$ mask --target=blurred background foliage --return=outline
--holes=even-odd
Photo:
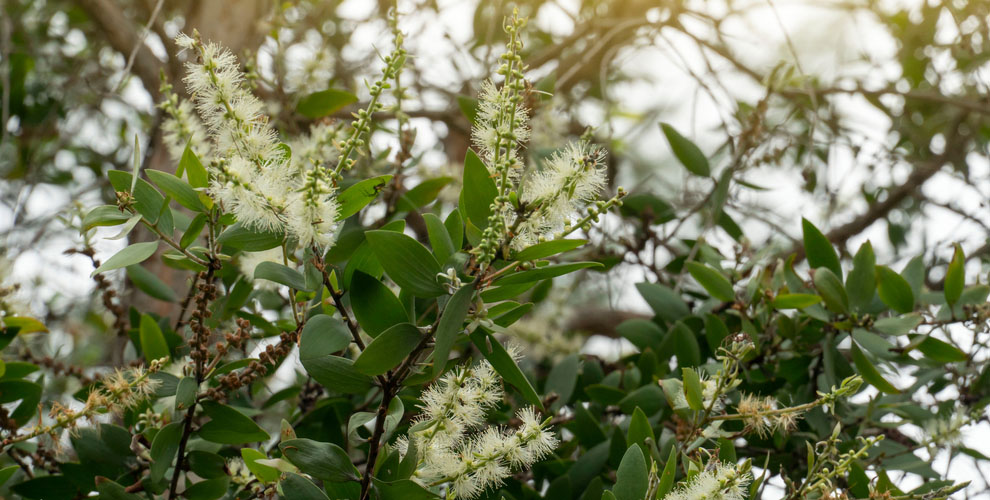
[[[986,282],[990,221],[990,3],[983,1],[763,1],[534,0],[511,2],[410,1],[398,3],[411,58],[406,70],[409,98],[404,108],[415,130],[414,165],[396,185],[396,199],[426,179],[449,176],[455,179],[438,193],[440,212],[455,204],[478,90],[504,44],[500,24],[511,4],[531,19],[525,43],[535,134],[527,150],[535,161],[567,139],[587,134],[609,149],[610,180],[630,191],[622,212],[592,229],[584,258],[611,264],[608,275],[584,274],[552,292],[540,287],[531,293],[537,310],[514,327],[540,371],[580,348],[613,360],[629,348],[616,327],[625,321],[653,317],[633,285],[645,281],[681,290],[689,277],[683,263],[709,250],[738,265],[740,275],[794,253],[803,260],[801,216],[811,219],[844,258],[851,258],[863,242],[871,240],[880,260],[899,270],[920,254],[920,287],[941,291],[955,242],[962,245],[971,282]],[[119,361],[103,342],[111,337],[99,297],[93,295],[88,258],[61,253],[78,245],[76,230],[65,224],[81,207],[114,202],[106,171],[130,169],[135,154],[148,169],[174,170],[175,160],[164,145],[160,101],[163,81],[181,94],[184,54],[173,45],[174,34],[195,30],[238,54],[281,131],[305,130],[312,121],[299,111],[302,97],[327,88],[344,88],[365,99],[380,51],[388,42],[387,1],[147,0],[2,0],[0,22],[0,134],[0,275],[6,285],[20,283],[19,297],[54,333],[19,352],[26,361],[55,357],[64,363],[106,368]],[[362,176],[391,173],[387,152],[396,148],[394,113],[384,111],[358,168]],[[699,145],[707,160],[686,170],[672,152],[659,123],[666,122]],[[177,305],[150,297],[120,275],[123,305],[168,316]],[[986,360],[987,332],[970,333],[963,346],[973,364]],[[151,270],[178,292],[187,286],[178,272],[150,261]],[[406,223],[421,240],[427,239],[421,215],[410,209]],[[348,119],[356,104],[320,119]],[[120,243],[96,242],[100,255],[109,255]]]

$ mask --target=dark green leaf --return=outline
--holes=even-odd
[[[311,481],[297,474],[289,472],[283,480],[279,484],[283,497],[287,500],[329,500],[329,497],[318,487]]]
[[[155,223],[163,212],[164,197],[149,183],[143,179],[139,178],[133,193],[135,201],[134,208],[139,213],[150,223]],[[122,192],[130,192],[133,177],[130,172],[111,170],[106,173],[115,191]]]
[[[699,282],[712,297],[724,302],[735,302],[735,294],[731,282],[718,271],[703,264],[695,262],[687,262],[686,267],[693,278]]]
[[[415,325],[408,323],[400,323],[384,331],[370,343],[366,347],[355,361],[353,366],[355,370],[369,376],[380,375],[398,366],[413,350],[423,340],[423,334]]]
[[[953,257],[947,269],[944,286],[944,295],[950,307],[956,303],[962,294],[965,278],[965,256],[960,245],[956,244]]]
[[[178,450],[179,444],[183,431],[183,424],[180,420],[169,424],[162,428],[156,433],[151,447],[150,454],[152,462],[150,468],[150,476],[152,480],[156,482],[164,478],[166,471],[170,468]]]
[[[843,314],[848,313],[849,300],[844,287],[840,279],[830,269],[821,267],[814,270],[814,282],[815,286],[825,303],[826,307],[835,313]]]
[[[438,262],[445,262],[451,255],[457,251],[443,222],[434,214],[426,212],[423,216],[427,229],[429,241]]]
[[[432,254],[421,244],[412,238],[399,232],[380,230],[366,231],[366,238],[373,252],[389,277],[405,290],[419,297],[433,297],[444,294],[444,290],[437,282],[437,275],[440,271],[440,266]]]
[[[198,384],[195,377],[186,376],[180,379],[176,388],[175,399],[175,406],[176,414],[181,411],[189,408],[195,403],[198,390]]]
[[[543,266],[511,274],[503,278],[496,280],[496,285],[501,286],[527,283],[537,281],[564,275],[581,269],[590,268],[603,268],[604,266],[598,262],[577,262],[573,263],[557,264]]]
[[[181,237],[180,242],[180,247],[184,249],[189,247],[199,236],[206,224],[208,215],[200,213],[195,216],[190,222],[186,230]]]
[[[453,179],[450,177],[438,177],[425,180],[411,189],[402,196],[396,205],[396,210],[402,212],[415,210],[428,204],[434,201],[440,192]]]
[[[309,350],[306,357],[311,357],[339,352],[343,350],[350,344],[352,337],[346,325],[340,320],[324,314],[320,314],[312,317],[307,320],[302,330],[300,342]]]
[[[644,500],[649,484],[647,463],[640,446],[630,446],[626,451],[616,472],[616,483],[612,490],[617,500]]]
[[[351,307],[359,324],[370,336],[375,337],[389,328],[397,324],[408,321],[405,309],[389,288],[384,284],[373,277],[359,271],[354,273],[349,290]]]
[[[260,426],[248,417],[234,408],[204,399],[200,404],[211,420],[200,427],[198,434],[204,440],[216,443],[235,445],[268,440],[270,436]]]
[[[672,447],[669,455],[659,479],[659,484],[657,490],[657,498],[664,498],[673,488],[677,465],[677,447]]]
[[[156,170],[148,169],[145,174],[160,188],[168,195],[184,207],[195,212],[205,212],[207,209],[200,199],[198,194],[189,184],[175,176],[166,172]]]
[[[227,493],[227,489],[230,481],[230,477],[225,476],[211,479],[209,479],[197,482],[186,488],[183,494],[188,500],[215,500],[221,498]]]
[[[451,349],[459,333],[463,331],[465,318],[473,301],[475,289],[473,282],[464,285],[453,294],[447,303],[437,325],[435,336],[435,345],[433,355],[433,370],[434,376],[439,375],[445,366]]]
[[[126,267],[126,274],[133,284],[139,289],[151,297],[168,302],[175,302],[177,299],[173,290],[156,275],[150,271],[139,265],[131,265]]]
[[[82,230],[86,231],[98,226],[114,226],[122,224],[131,218],[131,214],[127,212],[121,212],[117,206],[113,205],[99,206],[93,209],[86,214],[82,221]]]
[[[191,186],[195,188],[202,188],[208,186],[208,174],[205,168],[202,164],[200,160],[192,150],[188,143],[185,148],[177,168],[177,175],[181,176],[184,171]]]
[[[928,336],[916,347],[929,359],[941,363],[948,363],[966,361],[968,358],[967,354],[958,348],[948,343],[930,336]],[[910,335],[912,341],[916,340],[917,335]]]
[[[710,175],[710,167],[707,159],[700,149],[692,142],[683,136],[675,129],[670,125],[666,123],[660,123],[661,128],[669,143],[674,154],[680,163],[690,172],[696,175],[706,177]]]
[[[498,193],[495,183],[482,161],[472,150],[467,150],[464,163],[463,186],[460,196],[459,206],[464,218],[480,230],[486,229],[488,221],[491,205]]]
[[[811,294],[799,294],[781,294],[774,298],[772,302],[773,307],[777,309],[801,309],[821,302],[821,297]]]
[[[275,248],[281,245],[284,239],[284,234],[276,232],[263,231],[247,227],[238,222],[221,233],[217,239],[220,244],[244,251],[255,252]]]
[[[875,267],[876,261],[871,243],[867,241],[861,245],[853,260],[853,267],[847,277],[845,286],[851,306],[857,310],[863,310],[873,301],[876,289]]]
[[[685,366],[682,370],[683,386],[686,399],[690,408],[694,410],[699,411],[704,409],[703,400],[704,402],[703,391],[700,376],[692,369]]]
[[[857,371],[863,378],[866,381],[881,391],[890,394],[900,394],[899,390],[884,378],[880,372],[859,348],[854,342],[851,348],[852,355]]]
[[[683,300],[680,295],[664,285],[651,283],[642,282],[635,285],[637,289],[649,305],[658,316],[668,321],[675,321],[690,314],[687,304]]]
[[[156,322],[151,316],[145,314],[141,316],[140,323],[139,334],[142,352],[147,362],[163,358],[167,358],[171,355],[168,345],[160,328]]]
[[[535,244],[517,253],[513,258],[518,261],[527,261],[540,259],[575,249],[587,243],[587,240],[575,239],[558,239]]]
[[[841,278],[842,272],[839,259],[832,245],[825,235],[820,232],[816,226],[806,219],[802,218],[803,237],[807,259],[809,264],[812,268],[817,268],[824,267],[828,269],[837,277]]]
[[[876,276],[878,293],[882,301],[888,306],[898,312],[903,313],[908,313],[912,311],[914,306],[914,296],[909,283],[903,277],[892,270],[885,266],[876,266]]]
[[[381,500],[431,500],[440,498],[435,494],[430,492],[418,483],[408,479],[402,479],[395,481],[387,482],[374,478],[375,487],[379,492]]]
[[[302,291],[316,291],[307,285],[305,278],[301,273],[284,265],[269,261],[264,261],[257,265],[254,272],[254,279],[264,279]]]
[[[296,107],[296,112],[310,119],[316,119],[326,117],[347,106],[354,103],[358,100],[357,96],[350,92],[339,89],[328,89],[310,94],[300,99]]]
[[[568,403],[577,385],[578,371],[580,367],[580,357],[576,354],[570,354],[554,365],[547,377],[545,382],[544,393],[548,395],[552,393],[557,394],[558,398],[552,405],[552,409],[555,410]]]
[[[319,479],[334,482],[344,482],[358,479],[358,472],[352,464],[350,459],[345,451],[335,444],[305,439],[293,439],[280,442],[279,447],[285,457],[303,472]]]

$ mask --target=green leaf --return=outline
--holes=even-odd
[[[311,481],[295,473],[288,472],[285,477],[279,484],[283,497],[287,500],[329,500],[329,497],[318,487]]]
[[[374,478],[375,487],[379,492],[381,500],[431,500],[440,498],[437,495],[427,490],[422,486],[414,481],[407,479],[402,479],[395,481],[387,482]]]
[[[547,376],[544,389],[544,393],[548,395],[552,393],[557,394],[558,398],[554,402],[551,408],[554,412],[561,407],[569,402],[577,385],[578,373],[580,366],[580,359],[578,354],[570,354],[555,364]]]
[[[301,471],[319,479],[332,482],[344,482],[359,479],[358,472],[345,451],[335,444],[299,438],[284,441],[279,444],[279,448],[287,459]]]
[[[200,404],[205,412],[212,419],[200,427],[198,434],[202,439],[215,443],[235,445],[269,440],[269,435],[259,425],[242,413],[232,407],[204,399]]]
[[[519,261],[528,261],[540,259],[575,249],[587,243],[587,240],[577,239],[558,239],[535,244],[517,253],[512,259]]]
[[[351,394],[361,394],[365,392],[371,387],[373,382],[371,378],[357,371],[353,366],[353,360],[333,355],[328,352],[321,352],[316,348],[312,348],[303,338],[300,349],[300,360],[307,373],[317,382],[332,392]]]
[[[463,248],[464,224],[459,211],[454,209],[443,223],[450,237],[455,253]]]
[[[646,319],[634,318],[623,322],[616,327],[616,330],[622,337],[627,339],[641,351],[651,348],[657,352],[664,335],[664,331],[655,323]]]
[[[930,360],[941,363],[948,363],[966,361],[968,358],[967,354],[958,348],[946,342],[930,336],[926,336],[923,341],[918,344],[917,348]],[[912,334],[909,338],[914,342],[919,336]]]
[[[401,303],[387,286],[373,277],[357,270],[352,277],[349,293],[351,306],[358,324],[372,337],[377,337],[380,333],[397,324],[409,321],[404,308]]]
[[[823,267],[827,268],[837,277],[841,278],[842,272],[839,258],[832,245],[825,235],[820,232],[816,226],[806,219],[802,218],[803,237],[807,259],[809,264],[813,269]]]
[[[687,262],[686,266],[691,276],[700,283],[711,296],[723,302],[735,302],[735,294],[731,282],[718,271],[706,265],[696,262]]]
[[[187,143],[176,171],[180,177],[184,171],[191,186],[195,188],[202,188],[208,186],[208,173],[200,160]]]
[[[909,283],[902,276],[885,266],[876,266],[876,276],[878,293],[882,301],[888,306],[898,312],[903,313],[908,313],[912,311],[914,306],[914,296]]]
[[[267,459],[266,455],[260,451],[250,448],[245,447],[240,450],[242,458],[247,468],[264,484],[269,484],[277,481],[280,476],[278,469],[255,462],[260,459]]]
[[[152,256],[157,251],[158,245],[158,241],[149,242],[135,243],[128,246],[118,252],[92,272],[91,276],[108,271],[117,269],[140,263]]]
[[[7,467],[0,469],[0,487],[4,484],[19,470],[19,466],[15,465],[12,465]]]
[[[498,341],[490,334],[479,328],[470,334],[470,339],[482,354],[505,381],[517,389],[527,401],[543,411],[543,403],[530,382],[519,368],[515,361]]]
[[[139,289],[151,297],[168,302],[175,302],[177,298],[173,290],[152,272],[139,265],[131,265],[126,267],[126,273],[131,282]]]
[[[177,415],[179,411],[186,410],[195,404],[198,390],[198,384],[195,377],[186,376],[180,379],[176,388],[174,409]]]
[[[581,269],[590,268],[605,268],[600,262],[575,262],[569,263],[548,265],[511,274],[496,280],[496,285],[501,286],[527,283],[537,281],[564,275]]]
[[[423,216],[427,229],[429,241],[438,262],[445,262],[453,254],[457,251],[443,222],[434,214],[426,212]]]
[[[780,310],[789,309],[802,309],[821,302],[823,300],[818,295],[797,293],[798,294],[781,294],[774,298],[772,302],[773,307]]]
[[[183,491],[183,496],[189,500],[216,500],[224,496],[227,492],[230,480],[229,476],[225,476],[201,481],[191,485]]]
[[[424,246],[414,239],[400,232],[379,230],[365,232],[368,243],[375,255],[389,277],[404,290],[418,297],[434,297],[445,293],[444,289],[437,283],[437,275],[440,271],[440,266],[432,254]]]
[[[647,463],[642,451],[639,446],[630,446],[626,451],[616,471],[616,483],[612,490],[617,500],[644,500],[649,484]]]
[[[858,373],[868,382],[879,390],[889,394],[900,394],[899,390],[884,378],[877,368],[876,368],[854,342],[851,349],[853,360]]]
[[[96,481],[96,491],[99,493],[98,500],[143,500],[140,496],[127,492],[126,488],[115,482],[105,478]]]
[[[690,408],[694,410],[699,411],[704,409],[703,400],[703,390],[700,377],[693,369],[686,367],[682,369],[683,385],[686,399]]]
[[[216,240],[222,245],[245,251],[256,252],[275,248],[281,245],[285,237],[283,233],[270,231],[263,231],[247,227],[239,222],[224,230]]]
[[[820,295],[824,301],[826,307],[835,313],[842,314],[848,313],[849,300],[844,287],[840,279],[830,269],[821,267],[814,270],[814,284]]]
[[[479,103],[478,99],[470,96],[458,95],[456,99],[459,108],[466,118],[473,124],[475,123],[478,111],[477,109]]]
[[[423,335],[417,327],[410,323],[400,323],[384,331],[369,344],[354,362],[354,369],[361,373],[371,376],[381,375],[398,366],[415,348],[423,339]]]
[[[439,320],[435,334],[435,345],[433,353],[433,376],[439,375],[445,366],[451,349],[458,335],[464,329],[464,322],[474,297],[475,287],[472,282],[464,285],[453,294],[447,303]]]
[[[701,362],[700,347],[696,336],[692,330],[681,321],[677,321],[673,326],[661,346],[661,350],[669,349],[668,341],[673,343],[673,349],[677,358],[679,366],[698,366]]]
[[[357,102],[358,98],[355,94],[341,89],[328,89],[310,94],[300,99],[296,107],[296,112],[310,119],[316,119],[328,116],[351,104]]]
[[[846,279],[845,287],[848,294],[850,303],[853,308],[860,311],[869,306],[873,300],[876,290],[876,282],[875,273],[876,259],[870,242],[866,241],[860,247],[853,259],[853,267]]]
[[[649,305],[658,316],[668,321],[672,322],[690,314],[690,310],[684,301],[681,296],[668,287],[660,284],[641,282],[635,285],[637,289]]]
[[[163,358],[168,358],[171,354],[162,332],[155,320],[150,315],[144,314],[140,318],[139,333],[142,352],[147,362]]]
[[[491,205],[498,193],[497,188],[487,169],[479,157],[470,148],[466,154],[464,162],[463,187],[460,196],[459,206],[464,218],[480,230],[487,228]]]
[[[960,245],[956,243],[953,257],[947,268],[944,286],[944,294],[947,303],[951,308],[959,299],[963,290],[965,278],[965,256]]]
[[[181,237],[180,242],[180,247],[184,249],[189,247],[200,235],[207,222],[207,214],[199,213],[190,222],[187,228]]]
[[[723,345],[724,339],[728,337],[730,333],[724,322],[717,316],[713,314],[706,314],[704,319],[705,337],[707,343],[712,352],[716,352],[719,347]]]
[[[657,498],[660,499],[665,497],[673,488],[677,465],[677,446],[671,448],[671,450],[662,472],[659,478],[659,482],[657,490]]]
[[[164,478],[164,475],[170,467],[177,453],[184,426],[182,422],[174,422],[165,426],[156,433],[151,447],[150,454],[152,462],[150,468],[150,476],[153,482],[157,482]]]
[[[159,215],[163,213],[162,209],[164,202],[164,198],[159,191],[149,183],[143,179],[138,178],[133,194],[135,201],[134,208],[139,213],[150,223],[154,223],[158,221]],[[120,191],[131,192],[131,186],[133,177],[130,172],[111,170],[106,173],[115,191]]]
[[[158,187],[184,207],[195,212],[204,212],[208,209],[201,201],[197,192],[187,183],[181,179],[171,174],[161,171],[148,169],[146,174]]]
[[[337,220],[340,221],[358,212],[376,198],[382,189],[387,186],[393,175],[383,175],[358,182],[344,190],[337,198],[339,205]]]
[[[451,182],[452,177],[438,177],[425,180],[421,182],[403,195],[398,201],[396,205],[396,211],[403,212],[415,210],[428,204],[434,201],[445,186]]]
[[[307,285],[305,278],[301,273],[284,265],[269,261],[264,261],[257,265],[254,272],[254,279],[264,279],[302,291],[317,291]]]
[[[695,175],[705,177],[710,176],[710,167],[707,159],[700,149],[691,141],[684,137],[675,129],[671,125],[661,122],[660,126],[669,143],[674,154],[680,163],[690,172]]]
[[[878,319],[873,324],[874,329],[882,333],[889,335],[901,335],[911,333],[924,319],[918,314],[908,314],[903,316],[896,316]]]
[[[324,314],[320,314],[307,319],[302,331],[300,341],[312,352],[329,354],[342,351],[349,345],[352,339],[350,332],[345,324],[340,320]]]
[[[127,212],[121,212],[117,206],[113,205],[102,205],[94,208],[87,213],[82,221],[82,231],[86,231],[98,226],[114,226],[119,225],[127,221],[131,218],[131,214]]]

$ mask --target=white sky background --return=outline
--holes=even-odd
[[[753,0],[757,7],[745,22],[731,22],[724,26],[745,62],[770,68],[781,59],[794,62],[783,35],[786,30],[793,42],[802,71],[828,79],[838,74],[892,76],[890,59],[896,47],[883,30],[876,29],[871,20],[821,7],[815,2],[775,1],[776,17],[767,2]],[[623,70],[655,84],[629,83],[605,89],[630,114],[660,105],[667,111],[662,118],[710,152],[722,138],[713,132],[727,103],[713,103],[684,70],[684,60],[698,73],[707,73],[692,44],[672,36],[653,45],[620,53],[617,60]],[[441,18],[409,15],[399,23],[404,31],[417,34],[406,42],[411,59],[430,83],[449,86],[460,80],[449,75],[466,72],[481,79],[488,75],[488,68],[472,66],[473,57],[464,52],[472,35],[472,17],[475,1],[440,0]],[[66,303],[87,296],[92,288],[88,258],[63,256],[61,252],[77,243],[67,239],[42,248],[33,248],[19,255],[13,266],[11,278],[31,290],[32,307],[38,315],[53,296],[63,296]],[[800,189],[800,172],[764,169],[749,176],[750,181],[770,188],[769,192],[746,194],[747,198],[771,207],[791,236],[799,236],[801,215],[819,224],[827,217],[820,202]],[[962,189],[963,182],[947,172],[936,176],[925,186],[925,194],[935,199],[951,200],[971,213],[980,213],[990,222],[990,164],[985,156],[973,156],[969,166],[978,191]],[[953,242],[962,241],[968,251],[983,243],[980,228],[942,209],[929,208],[924,229],[908,235],[909,254],[936,245],[945,253]],[[688,177],[674,160],[657,126],[644,127],[627,152],[659,165],[654,181],[672,194]],[[841,211],[850,215],[861,213],[867,207],[856,194],[866,175],[843,150],[836,149],[830,161],[828,177],[819,180],[838,189],[843,198],[857,200]],[[27,218],[46,217],[78,197],[60,189],[42,186],[23,199],[22,209]],[[838,101],[841,108],[853,111],[857,131],[872,141],[885,142],[888,120],[852,98]],[[531,22],[564,36],[574,28],[567,12],[576,13],[576,1],[563,0],[542,10]],[[609,278],[610,304],[622,309],[649,310],[631,285],[641,277],[628,275]],[[375,45],[387,51],[382,25],[359,31],[343,56],[364,54]],[[869,237],[881,262],[888,262],[891,254],[885,227],[881,222],[848,243],[853,250]],[[619,117],[602,124],[603,111],[592,106],[580,109],[583,118],[620,138],[636,124]],[[101,124],[77,116],[80,140],[112,149],[120,146],[101,131]],[[990,455],[990,425],[967,429],[966,445]],[[437,130],[426,121],[416,120],[418,148],[429,149],[435,142]],[[966,481],[981,474],[968,459],[954,462],[949,478]],[[147,109],[152,103],[135,80],[122,92],[129,103]],[[347,0],[339,8],[341,13],[356,20],[364,19],[369,6],[364,0]],[[762,96],[761,89],[739,78],[734,95],[752,101]],[[125,243],[100,239],[98,257],[105,260]],[[615,351],[621,347],[597,337],[587,348],[598,352]],[[123,106],[105,111],[131,123],[134,131],[142,129]],[[446,157],[438,152],[427,153],[423,162],[440,168]],[[0,210],[0,231],[8,230],[14,214]],[[422,96],[425,107],[447,107],[437,96]],[[745,228],[754,241],[769,236],[761,227]],[[87,207],[99,203],[93,192],[79,199]],[[81,186],[96,181],[80,170],[76,177]],[[622,178],[619,183],[634,188],[642,179]],[[52,343],[65,342],[69,336],[52,332]],[[945,456],[935,462],[936,471],[945,472]],[[986,272],[973,262],[969,277]],[[400,12],[409,13],[413,2],[400,2]],[[376,138],[375,147],[386,148],[390,139]],[[905,168],[894,173],[896,180],[903,179],[909,171]],[[706,2],[706,8],[718,12],[719,2]],[[115,234],[116,228],[100,231],[101,237]],[[940,401],[954,395],[939,394]],[[910,478],[903,485],[917,484]],[[157,40],[148,40],[154,50]],[[70,154],[62,161],[73,162]],[[684,58],[673,57],[675,50]]]

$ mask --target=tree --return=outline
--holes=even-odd
[[[446,55],[429,31],[447,7],[368,5],[363,13],[310,1],[271,7],[261,3],[9,3],[3,8],[21,23],[3,23],[5,203],[12,208],[11,255],[32,241],[48,248],[66,244],[92,264],[95,286],[79,301],[40,298],[51,285],[5,285],[0,295],[2,442],[10,466],[0,469],[1,488],[21,497],[306,498],[931,498],[984,494],[990,485],[960,482],[935,457],[981,465],[987,459],[964,433],[986,419],[990,380],[986,360],[990,287],[984,281],[988,218],[967,204],[986,190],[986,47],[987,7],[979,3],[926,5],[897,11],[870,3],[828,5],[828,15],[870,23],[870,33],[896,44],[879,75],[849,62],[816,76],[776,6],[599,2],[570,9],[551,2],[477,4],[466,66],[431,72]],[[661,102],[635,109],[620,89],[666,84],[623,63],[661,46],[703,96],[697,133]],[[780,28],[785,63],[762,64],[735,44],[734,25],[756,15]],[[73,193],[99,191],[105,200],[38,217],[19,207],[53,185]],[[84,124],[115,124],[120,136],[101,145]],[[128,242],[105,258],[99,248],[105,236]],[[864,117],[885,119],[882,134],[858,127]],[[45,306],[43,317],[17,299],[25,296]],[[962,230],[947,242],[942,226],[957,221]],[[98,181],[87,187],[75,175],[84,168]],[[568,21],[567,35],[540,19]],[[664,166],[641,150],[664,150]],[[373,51],[360,43],[370,32],[376,35]],[[931,186],[953,186],[951,198]],[[71,353],[53,348],[71,339]]]

